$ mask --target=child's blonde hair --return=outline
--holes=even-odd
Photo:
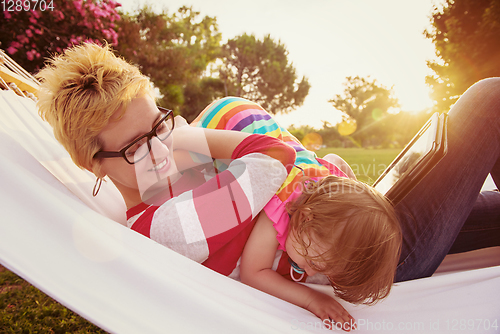
[[[148,78],[141,74],[138,68],[115,56],[108,45],[102,46],[90,43],[87,43],[68,49],[62,54],[51,59],[45,68],[36,75],[41,81],[41,86],[38,92],[38,107],[40,116],[52,126],[56,138],[67,150],[75,164],[92,172],[100,177],[100,163],[92,156],[102,148],[98,137],[100,132],[108,123],[110,119],[119,109],[123,112],[133,98],[143,95],[148,95],[154,98],[154,93]]]
[[[401,244],[401,230],[393,206],[384,196],[362,182],[334,176],[328,176],[316,182],[305,181],[302,195],[288,208],[291,215],[289,231],[301,247],[296,251],[306,258],[314,269],[328,277],[335,292],[340,298],[352,303],[372,304],[388,295],[392,286],[399,257]],[[312,247],[319,255],[310,256],[308,251]],[[311,212],[307,220],[301,213]]]

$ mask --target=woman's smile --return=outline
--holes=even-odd
[[[170,166],[170,160],[167,158],[161,162],[155,165],[150,169],[147,171],[160,171],[160,172],[168,170]],[[167,168],[163,168],[166,166],[167,166]]]

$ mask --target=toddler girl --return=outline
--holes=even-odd
[[[320,159],[312,152],[305,149],[296,138],[278,125],[268,113],[255,103],[239,98],[225,98],[214,103],[198,116],[192,125],[218,129],[227,129],[245,132],[266,134],[282,140],[293,147],[297,154],[294,166],[282,186],[260,214],[243,251],[240,268],[240,278],[242,282],[287,301],[307,309],[325,321],[341,322],[344,329],[349,329],[354,320],[336,300],[297,282],[305,282],[308,277],[320,273],[327,277],[337,295],[348,302],[372,304],[388,295],[393,282],[401,243],[401,231],[392,206],[383,196],[370,187],[346,176],[355,177],[346,164],[336,156],[330,156]]]

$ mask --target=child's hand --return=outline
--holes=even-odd
[[[312,290],[312,293],[306,308],[320,318],[327,328],[341,328],[346,331],[350,331],[351,329],[355,329],[355,319],[343,308],[341,304],[331,297],[318,291]]]

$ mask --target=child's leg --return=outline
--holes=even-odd
[[[398,282],[432,275],[454,243],[466,221],[469,232],[460,234],[460,238],[454,247],[454,251],[466,250],[500,244],[500,220],[492,215],[484,215],[487,211],[498,212],[499,194],[481,195],[480,201],[476,204],[483,183],[490,171],[498,187],[500,178],[500,77],[481,81],[473,86],[462,96],[449,113],[448,136],[448,153],[439,163],[404,200],[396,206],[403,231],[403,243],[400,261],[396,276]],[[493,236],[493,240],[473,240],[479,236],[484,237],[484,232],[479,232],[488,227],[488,235]]]

